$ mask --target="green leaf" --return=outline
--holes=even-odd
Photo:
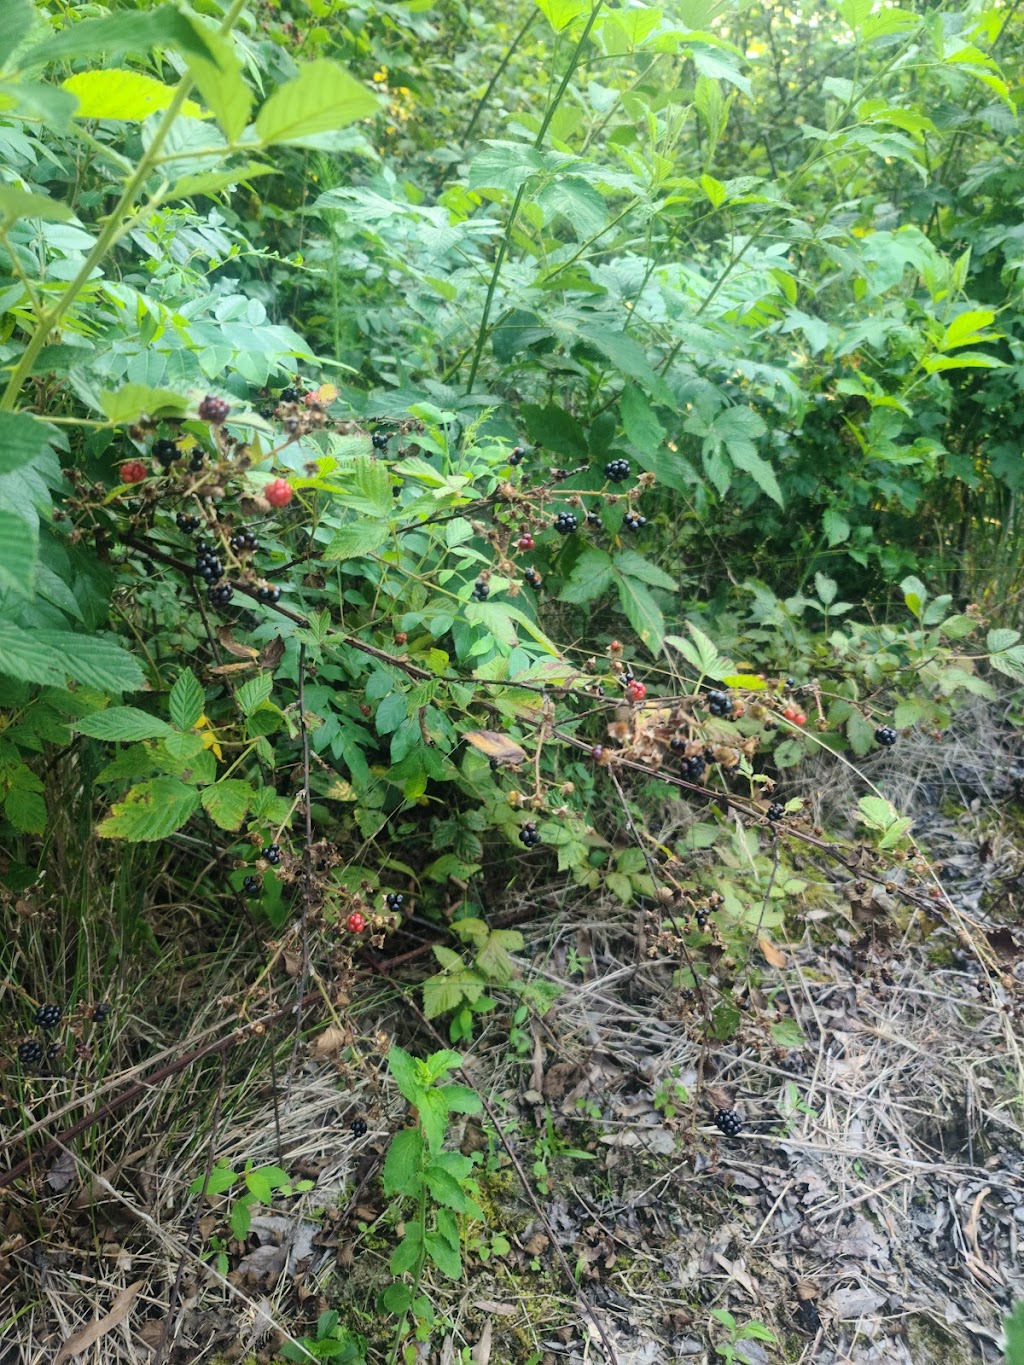
[[[1016,1305],[1012,1314],[1005,1320],[1006,1346],[1006,1356],[1005,1365],[1024,1365],[1024,1301]]]
[[[66,222],[74,216],[69,206],[37,193],[32,193],[10,186],[0,186],[0,212],[7,227],[19,219],[37,220],[45,222]],[[27,419],[29,414],[3,413],[5,424],[17,419]]]
[[[623,390],[620,402],[620,413],[627,439],[640,450],[647,452],[655,451],[662,443],[666,434],[647,398],[640,389],[628,383]]]
[[[249,680],[239,687],[235,695],[235,699],[244,716],[249,716],[259,707],[268,700],[271,694],[273,683],[270,673],[264,672]]]
[[[21,55],[17,64],[18,69],[26,69],[69,58],[82,59],[94,55],[118,51],[142,54],[167,46],[198,55],[212,61],[216,58],[202,30],[172,5],[163,5],[145,12],[122,12],[106,17],[65,24],[61,31]]]
[[[421,1171],[424,1155],[423,1137],[418,1129],[410,1128],[398,1132],[391,1141],[382,1172],[382,1184],[386,1195],[403,1194],[415,1198],[420,1192]]]
[[[449,1084],[442,1087],[436,1092],[442,1096],[448,1111],[465,1114],[474,1114],[482,1111],[482,1103],[480,1097],[475,1091],[466,1086],[455,1084]]]
[[[670,576],[632,548],[619,552],[615,557],[614,566],[616,572],[642,581],[652,586],[675,592],[679,589],[678,580]]]
[[[46,830],[48,815],[45,800],[37,792],[24,790],[20,788],[12,788],[7,794],[4,800],[4,814],[17,831],[28,834],[42,834]]]
[[[188,410],[188,399],[182,395],[169,390],[153,388],[140,384],[128,384],[116,391],[106,391],[99,395],[100,408],[111,421],[119,424],[134,423],[142,417],[184,417]]]
[[[988,631],[986,638],[986,648],[993,653],[1004,651],[1016,644],[1021,638],[1021,631],[1010,628],[996,628]]]
[[[250,784],[244,780],[225,778],[204,789],[201,798],[203,807],[218,827],[227,831],[237,831],[240,827],[251,802],[253,793]]]
[[[421,1093],[419,1107],[420,1122],[430,1151],[435,1153],[441,1150],[447,1128],[449,1112],[445,1098],[440,1090],[430,1089]]]
[[[229,142],[235,142],[247,125],[254,97],[243,78],[241,64],[231,43],[219,34],[208,32],[206,35],[214,60],[207,60],[197,54],[189,54],[187,58],[188,68],[205,103],[212,113]]]
[[[256,1202],[250,1194],[236,1200],[232,1205],[229,1216],[229,1224],[233,1237],[239,1241],[244,1241],[248,1236],[252,1225],[251,1203]]]
[[[580,176],[560,175],[537,194],[535,202],[549,216],[559,215],[566,219],[572,229],[577,241],[584,241],[600,233],[607,225],[609,215],[601,191]]]
[[[123,802],[114,805],[111,814],[98,826],[98,833],[105,838],[121,838],[131,842],[155,842],[168,836],[184,826],[200,804],[200,794],[196,789],[170,777],[162,777],[130,789]]]
[[[410,1104],[418,1105],[426,1088],[420,1077],[419,1064],[403,1049],[394,1045],[387,1054],[388,1068],[402,1095]]]
[[[587,547],[574,564],[569,578],[559,594],[559,600],[577,604],[587,603],[601,596],[609,588],[614,576],[611,558],[606,552],[595,547]]]
[[[337,63],[324,59],[300,66],[300,74],[296,79],[277,88],[263,104],[255,122],[255,131],[261,145],[301,145],[308,139],[326,131],[343,128],[358,120],[371,117],[381,106],[380,100]]]
[[[83,635],[64,630],[48,629],[33,631],[34,638],[45,646],[54,650],[60,658],[64,676],[99,691],[117,693],[140,690],[145,680],[141,667],[133,656],[126,652],[119,641],[111,637]],[[0,666],[5,658],[0,643]]]
[[[749,475],[761,491],[782,507],[784,499],[774,471],[769,463],[747,442],[736,440],[727,444],[728,453],[735,467]]]
[[[1024,682],[1024,646],[1014,646],[991,656],[989,661],[992,667],[998,671],[1018,681]]]
[[[460,1213],[466,1210],[468,1202],[467,1196],[458,1181],[433,1162],[424,1169],[423,1177],[431,1196],[436,1203],[452,1209]]]
[[[888,829],[899,817],[892,803],[883,798],[871,796],[864,796],[858,802],[858,810],[862,820],[868,827],[881,831]]]
[[[25,630],[15,625],[0,621],[0,675],[7,675],[20,681],[44,685],[53,684],[62,686],[66,679],[63,655],[58,651],[39,641],[37,632]],[[69,642],[75,637],[68,634]]]
[[[847,519],[839,512],[833,508],[829,508],[824,511],[822,518],[822,525],[828,547],[833,548],[849,539],[851,532],[851,526]]]
[[[678,636],[667,636],[665,642],[680,651],[690,664],[704,677],[719,679],[733,671],[728,661],[720,654],[712,641],[693,623],[687,621],[686,626],[692,637],[692,641]]]
[[[170,726],[163,720],[134,707],[124,706],[95,712],[72,722],[72,728],[83,734],[96,738],[110,741],[133,742],[145,739],[162,737],[171,733]]]
[[[798,1049],[806,1046],[806,1039],[799,1025],[793,1019],[783,1019],[770,1025],[770,1031],[773,1039],[778,1045],[788,1049]]]
[[[560,33],[581,17],[589,14],[591,7],[590,0],[534,0],[538,8],[546,17],[555,33]]]
[[[49,450],[54,433],[54,429],[30,414],[21,412],[0,412],[0,474],[5,474],[25,466]],[[5,189],[0,186],[0,211],[5,209],[4,197]]]
[[[451,1247],[443,1237],[436,1233],[427,1233],[424,1237],[423,1242],[429,1256],[438,1268],[450,1279],[457,1280],[462,1277],[462,1264],[458,1249]]]
[[[119,68],[77,73],[62,83],[62,88],[77,98],[78,103],[74,116],[81,119],[103,119],[119,121],[139,122],[169,105],[175,94],[175,89],[140,72]],[[186,100],[182,108],[183,115],[195,118],[201,116],[201,110],[194,102]]]
[[[34,594],[38,549],[38,532],[35,524],[14,513],[0,510],[0,590],[5,590],[29,597]]]
[[[665,640],[664,635],[665,623],[663,614],[645,585],[638,580],[616,573],[616,585],[621,605],[634,631],[653,656],[662,652]]]
[[[161,193],[161,201],[202,195],[212,196],[225,189],[256,177],[273,173],[274,167],[262,163],[247,161],[229,170],[205,172],[183,176],[175,180],[169,190]]]
[[[410,1222],[405,1224],[405,1236],[393,1253],[390,1260],[389,1267],[392,1275],[398,1275],[412,1270],[419,1259],[423,1244],[422,1235],[422,1226],[417,1222]]]
[[[6,0],[0,10],[0,67],[5,66],[18,47],[30,33],[36,21],[36,12],[30,0]]]
[[[198,723],[203,714],[205,703],[204,691],[190,668],[185,668],[175,682],[169,695],[169,714],[171,722],[178,730],[185,731],[193,729]]]
[[[344,560],[366,556],[378,549],[389,538],[390,528],[387,522],[365,519],[345,525],[337,532],[324,551],[324,558],[328,560]]]
[[[589,453],[585,430],[563,407],[550,403],[543,407],[532,404],[523,404],[521,411],[531,441],[547,450],[553,451],[577,459],[585,459]]]

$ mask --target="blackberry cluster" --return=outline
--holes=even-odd
[[[390,438],[390,433],[377,432],[372,434],[371,439],[372,448],[379,451],[387,451]]]
[[[93,1013],[93,1019],[96,1024],[102,1024],[109,1016],[111,1007],[108,1002],[100,1002],[95,1007]]]
[[[530,821],[525,824],[518,837],[521,843],[528,849],[540,844],[542,841],[537,826],[536,822]]]
[[[351,1131],[354,1138],[359,1138],[365,1135],[368,1130],[368,1126],[365,1120],[361,1119],[355,1119],[351,1125]]]
[[[224,606],[229,604],[233,597],[233,585],[229,582],[212,583],[208,589],[208,597],[212,606]]]
[[[686,746],[686,742],[681,736],[675,736],[670,740],[669,747],[674,752],[681,752]]]
[[[554,523],[554,529],[564,536],[575,532],[578,528],[578,519],[574,513],[564,512],[558,514]]]
[[[874,733],[874,737],[877,743],[884,747],[891,747],[896,744],[898,737],[898,732],[893,726],[881,726],[876,729]]]
[[[486,600],[490,593],[489,585],[482,579],[478,579],[475,584],[472,593],[473,599],[481,602]]]
[[[768,820],[774,823],[780,821],[785,818],[785,808],[783,804],[777,801],[773,801],[769,806],[766,813]]]
[[[20,1044],[17,1053],[19,1062],[25,1065],[35,1065],[42,1060],[44,1052],[42,1044],[35,1040],[30,1040]]]
[[[626,528],[634,532],[638,531],[647,524],[647,519],[635,512],[630,512],[626,514],[623,524]]]
[[[387,908],[392,911],[397,911],[401,909],[404,904],[404,896],[400,893],[388,893],[385,899]]]
[[[179,530],[187,535],[192,535],[199,528],[200,524],[199,518],[191,514],[180,512],[176,516],[176,524]]]
[[[170,467],[173,462],[178,459],[181,453],[178,448],[176,442],[168,438],[160,438],[153,443],[152,454],[165,469]]]
[[[521,464],[526,454],[526,448],[521,446],[516,446],[511,452],[509,456],[508,463],[513,466],[517,466]]]
[[[292,386],[288,386],[281,392],[279,401],[283,403],[292,403],[297,402],[305,397],[305,391]]]
[[[229,404],[225,400],[208,394],[199,404],[198,415],[201,420],[217,425],[222,424],[228,417],[230,410]]]
[[[273,843],[262,850],[262,857],[273,866],[279,865],[282,860],[282,854],[279,844]]]
[[[45,1030],[50,1030],[56,1027],[63,1015],[62,1007],[57,1004],[45,1004],[36,1009],[35,1022],[37,1026]]]
[[[237,553],[255,553],[259,547],[259,543],[254,533],[245,529],[232,535],[229,541],[230,548]]]
[[[222,577],[224,567],[221,560],[213,549],[205,542],[201,542],[197,545],[196,572],[211,586],[216,583]]]
[[[710,690],[707,695],[707,702],[712,715],[719,717],[725,717],[731,714],[734,706],[728,693],[720,690]]]
[[[680,775],[683,779],[696,782],[704,776],[706,769],[706,762],[702,754],[683,759],[680,765]]]
[[[630,477],[631,469],[628,459],[619,458],[609,462],[605,467],[604,473],[607,480],[614,483],[621,483]]]
[[[202,449],[195,449],[192,454],[189,463],[189,467],[192,472],[199,472],[204,468],[206,458],[205,453]]]
[[[542,577],[536,569],[532,568],[527,568],[524,573],[524,580],[528,586],[537,590],[541,585],[542,581]]]
[[[262,893],[262,880],[259,876],[253,875],[247,875],[243,881],[243,891],[246,896],[252,898],[259,897]]]
[[[278,586],[267,584],[260,584],[256,590],[256,596],[258,601],[272,603],[276,603],[281,598],[281,590]]]
[[[721,1109],[715,1114],[714,1119],[715,1126],[727,1137],[734,1138],[743,1130],[744,1122],[739,1113],[733,1109]]]
[[[698,908],[695,915],[696,922],[699,929],[704,930],[711,918],[710,910],[703,906]]]

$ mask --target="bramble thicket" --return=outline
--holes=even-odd
[[[50,1209],[43,1193],[116,1184],[115,1131],[137,1148],[175,1132],[177,1177],[147,1208],[180,1208],[184,1229],[149,1288],[154,1359],[218,1359],[178,1339],[188,1294],[230,1297],[264,1210],[315,1197],[318,1174],[282,1151],[281,1126],[312,1068],[376,1097],[380,1162],[359,1186],[382,1193],[375,1277],[356,1310],[330,1283],[268,1306],[261,1359],[426,1360],[452,1325],[431,1285],[511,1262],[502,1202],[542,1218],[551,1162],[594,1159],[593,1134],[513,1123],[471,1062],[487,1046],[527,1072],[560,995],[528,926],[556,912],[614,925],[619,954],[664,973],[661,1009],[701,1060],[686,1084],[660,1080],[654,1107],[693,1145],[737,1142],[751,1129],[733,1093],[711,1084],[718,1050],[777,1059],[808,1044],[796,1007],[777,982],[789,942],[829,940],[821,908],[831,885],[878,897],[925,954],[949,931],[995,989],[1017,998],[998,944],[959,917],[889,778],[980,707],[1020,727],[1024,332],[1018,109],[1024,25],[1017,3],[771,4],[518,0],[494,10],[450,0],[5,1],[0,19],[0,820],[3,1170],[16,1248],[84,1216]],[[800,1360],[778,1330],[715,1308],[706,1340],[726,1360]],[[272,1090],[276,1139],[259,1160],[232,1149],[231,1126]],[[0,1341],[47,1341],[23,1284]],[[581,1331],[608,1361],[616,1348],[582,1296]],[[583,1272],[560,1250],[549,1271],[573,1303]],[[368,1142],[366,1117],[335,1099],[348,1142]],[[553,1360],[524,1336],[501,1359]]]

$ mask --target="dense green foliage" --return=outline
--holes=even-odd
[[[702,991],[706,948],[775,929],[800,880],[778,875],[778,829],[808,833],[785,774],[822,749],[853,765],[876,751],[878,726],[943,728],[959,694],[992,692],[991,670],[1024,680],[1016,550],[1024,441],[1016,103],[1023,20],[1002,4],[732,6],[701,0],[616,8],[583,0],[521,0],[492,17],[459,3],[235,0],[92,5],[6,0],[0,20],[0,365],[0,793],[5,881],[17,893],[38,882],[68,796],[110,847],[169,842],[212,909],[247,902],[269,934],[335,930],[352,952],[400,931],[411,910],[452,931],[421,998],[459,1041],[513,980],[520,935],[488,927],[488,908],[546,866],[586,889],[646,908],[656,950],[680,955],[680,985]],[[858,806],[878,877],[910,848],[906,820],[876,793]],[[718,975],[696,1026],[727,1037],[749,982]],[[393,1189],[418,1200],[439,1149],[424,1122],[415,1157]],[[699,806],[685,836],[661,842],[661,810],[673,795]],[[462,1265],[448,1210],[429,1234],[443,1271]],[[395,1273],[425,1264],[423,1219]]]

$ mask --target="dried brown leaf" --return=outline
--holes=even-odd
[[[115,1298],[108,1313],[75,1333],[62,1345],[53,1361],[53,1365],[62,1365],[76,1355],[83,1353],[126,1319],[136,1296],[144,1285],[141,1279],[122,1290]]]

